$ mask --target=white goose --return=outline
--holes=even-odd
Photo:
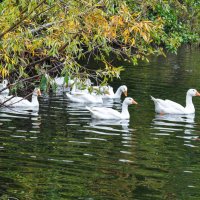
[[[103,103],[102,97],[98,95],[94,95],[87,93],[80,93],[72,94],[66,93],[66,94],[68,98],[71,102],[84,103]]]
[[[88,88],[87,87],[91,86],[92,83],[90,79],[88,78],[82,81],[79,79],[77,78],[73,79],[72,80],[69,76],[67,84],[65,82],[64,77],[59,77],[54,79],[56,84],[57,84],[58,88],[64,88],[64,91],[69,92],[70,90],[71,94],[82,93],[89,93],[87,89],[82,90],[81,88],[84,87]]]
[[[123,92],[126,97],[127,95],[127,86],[123,85],[119,87],[115,93],[113,92],[113,88],[110,86],[92,86],[92,87],[94,91],[91,94],[88,89],[82,90],[77,89],[76,86],[77,85],[73,85],[71,92],[71,94],[90,94],[94,96],[99,95],[97,96],[101,96],[104,99],[108,99],[106,98],[113,99],[120,99]],[[98,92],[99,90],[99,93],[103,93],[102,94],[98,94]]]
[[[8,88],[4,90],[3,89],[7,87],[8,83],[8,81],[7,79],[3,80],[2,84],[1,82],[0,84],[0,91],[2,90],[4,91],[0,92],[0,96],[1,95],[4,96],[8,96],[9,94],[9,89]]]
[[[177,103],[170,100],[167,100],[157,99],[151,96],[151,98],[154,102],[155,106],[155,111],[156,113],[165,114],[190,114],[195,113],[195,109],[192,101],[192,97],[195,96],[200,96],[200,93],[195,89],[190,89],[187,91],[186,98],[186,107],[184,107],[181,105]]]
[[[54,77],[54,82],[57,86],[56,92],[61,92],[59,91],[68,92],[70,91],[70,89],[69,85],[68,86],[65,82],[65,78],[63,77],[56,77],[55,79]],[[69,79],[68,81],[68,85],[70,82],[71,85],[71,81],[73,80]]]
[[[128,105],[135,104],[137,104],[137,102],[133,99],[129,97],[126,97],[122,104],[122,110],[123,111],[119,112],[111,108],[101,107],[86,107],[86,108],[91,114],[92,118],[101,119],[129,119],[130,117],[130,115],[128,109]]]
[[[55,77],[54,80],[57,86],[60,87],[64,87],[65,83],[64,77]]]
[[[109,86],[108,89],[108,94],[106,94],[102,95],[102,98],[107,98],[116,99],[120,99],[123,92],[126,97],[127,95],[127,89],[128,91],[127,86],[123,85],[119,87],[115,93],[113,92],[113,88]]]
[[[109,95],[105,93],[101,95],[94,92],[90,93],[89,92],[86,88],[85,90],[80,90],[76,89],[76,85],[75,85],[72,87],[71,94],[67,93],[66,94],[70,101],[80,103],[103,103],[103,99],[109,98],[110,99],[120,99],[123,92],[126,97],[127,95],[127,86],[123,85],[118,88],[116,92],[117,93],[114,93],[112,87],[109,87],[108,90]],[[104,90],[106,90],[105,87]],[[101,89],[100,87],[99,89]]]
[[[68,83],[68,87],[71,87],[75,85],[77,89],[80,89],[81,91],[81,87],[88,87],[92,85],[92,83],[90,79],[88,78],[84,80],[82,80],[78,78],[73,79],[69,78]]]
[[[20,107],[29,108],[27,109],[32,108],[39,108],[38,96],[42,95],[41,94],[40,90],[39,88],[35,88],[32,95],[32,100],[31,102],[26,99],[25,99],[21,97],[13,97],[12,99],[12,96],[8,96],[6,97],[0,98],[0,103],[4,103],[4,102],[6,103],[3,105],[10,107]],[[6,102],[4,101],[8,101]]]
[[[71,89],[70,93],[71,95],[80,94],[90,94],[88,90],[89,89],[78,89],[78,87],[76,83],[74,83],[71,85]]]

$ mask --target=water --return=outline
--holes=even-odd
[[[41,200],[62,200],[66,199],[103,200],[127,200],[131,199],[145,200],[170,199],[199,200],[200,194],[200,134],[199,130],[200,124],[200,98],[195,97],[193,101],[196,109],[196,114],[187,116],[175,115],[155,115],[153,103],[150,99],[150,95],[161,98],[168,98],[185,105],[185,92],[190,88],[200,89],[200,64],[199,50],[191,50],[184,48],[179,51],[178,55],[170,55],[166,58],[151,58],[149,63],[141,63],[136,67],[130,66],[126,63],[122,63],[126,68],[126,72],[122,73],[121,80],[117,80],[112,85],[116,88],[124,83],[129,87],[128,94],[140,104],[129,107],[131,119],[119,121],[113,120],[104,121],[91,119],[89,114],[83,105],[71,103],[63,96],[40,97],[40,112],[22,112],[10,110],[0,110],[0,170],[1,174],[0,183],[0,199]],[[121,106],[120,101],[111,105],[116,109],[120,110]]]

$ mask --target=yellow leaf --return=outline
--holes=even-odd
[[[124,39],[126,44],[128,42],[129,36],[130,33],[128,29],[126,29],[123,33]]]
[[[132,38],[131,42],[131,46],[135,45],[135,38]]]
[[[130,34],[129,30],[127,28],[123,33],[124,36],[126,36]]]
[[[118,20],[118,24],[122,26],[124,23],[122,17],[119,17]]]
[[[140,31],[140,30],[137,26],[133,26],[129,28],[130,33],[131,32],[134,31],[136,33]]]
[[[5,53],[4,58],[6,62],[9,62],[10,59]]]
[[[144,25],[147,31],[149,32],[151,30],[150,26],[146,23]]]
[[[142,36],[145,41],[148,42],[149,41],[147,35],[143,34]]]
[[[8,70],[4,68],[3,67],[0,71],[1,74],[3,79],[9,74]]]

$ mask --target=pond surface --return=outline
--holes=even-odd
[[[130,200],[134,199],[145,200],[161,200],[165,199],[176,200],[200,200],[200,98],[196,96],[193,100],[196,110],[196,114],[187,116],[175,115],[156,115],[154,111],[154,104],[150,99],[150,95],[161,98],[168,98],[185,105],[185,92],[190,88],[200,89],[200,51],[184,48],[179,51],[178,55],[170,55],[166,58],[160,57],[150,59],[150,63],[142,63],[135,67],[126,64],[126,71],[122,73],[121,79],[111,84],[115,89],[122,84],[126,84],[128,88],[128,94],[140,104],[128,107],[132,118],[128,121],[113,121],[92,120],[84,105],[69,103],[65,95],[46,97],[40,97],[40,112],[15,112],[11,110],[0,110],[0,117],[0,199],[41,200],[62,200],[66,199],[95,200]],[[121,102],[116,102],[111,106],[118,110],[121,110]]]

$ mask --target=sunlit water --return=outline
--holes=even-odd
[[[151,94],[155,97],[166,98],[185,104],[185,96],[187,89],[192,88],[200,89],[200,55],[198,50],[190,50],[185,48],[180,50],[178,56],[170,55],[166,58],[161,57],[150,59],[150,63],[142,63],[136,67],[123,63],[127,70],[122,74],[121,79],[113,82],[114,89],[123,84],[127,84],[129,96],[133,97],[139,104],[128,107],[131,115],[131,120],[92,120],[89,113],[83,104],[69,103],[65,95],[43,96],[39,99],[40,103],[39,112],[6,110],[0,111],[0,186],[1,199],[40,200],[60,200],[64,199],[105,200],[117,199],[122,200],[136,199],[145,200],[169,199],[200,200],[200,98],[196,97],[193,101],[196,109],[196,114],[187,116],[177,115],[155,115],[153,102],[149,99]],[[105,105],[120,110],[121,108],[121,101]]]

